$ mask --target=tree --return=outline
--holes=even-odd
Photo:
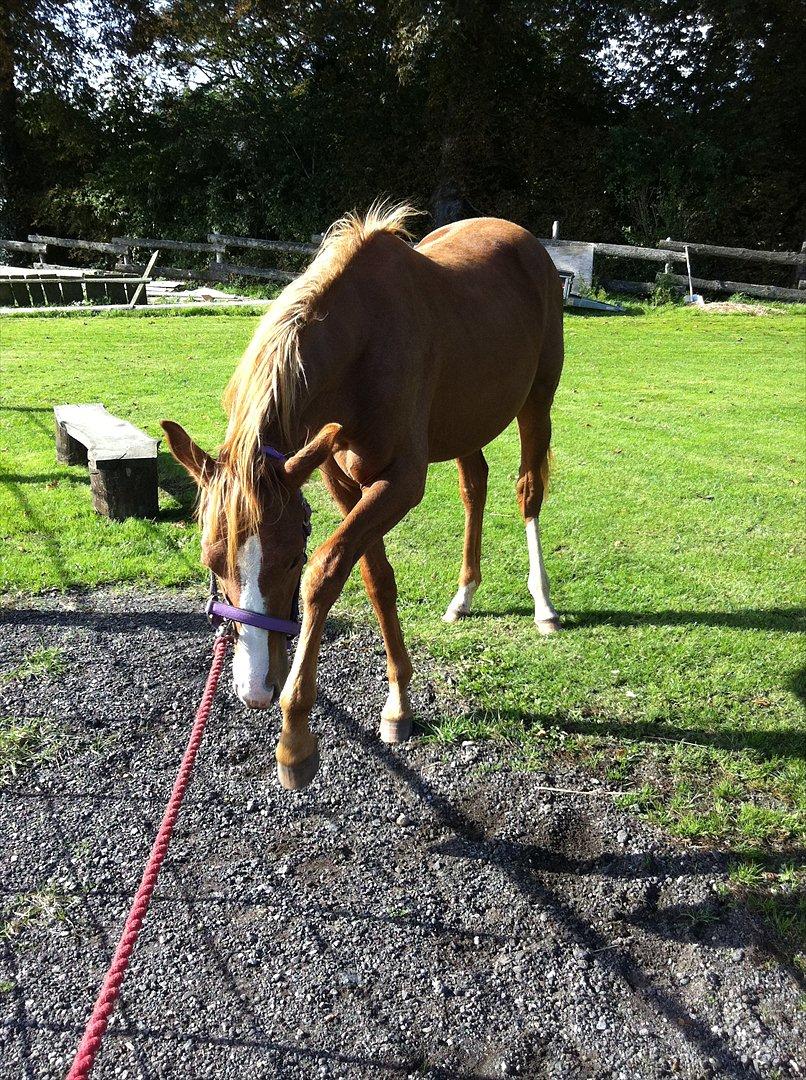
[[[135,54],[142,39],[142,28],[151,23],[152,11],[146,0],[32,0],[5,0],[0,6],[0,236],[23,236],[31,224],[32,193],[36,187],[30,174],[26,133],[21,114],[26,101],[41,95],[52,95],[64,101],[80,101],[83,111],[93,107],[98,89],[105,80],[123,80],[122,61]]]

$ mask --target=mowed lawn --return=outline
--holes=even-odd
[[[430,650],[468,704],[431,735],[446,740],[488,736],[506,739],[528,765],[542,766],[556,754],[583,762],[610,787],[677,834],[794,859],[804,831],[803,621],[799,612],[804,585],[804,313],[716,316],[671,307],[629,318],[566,318],[567,362],[555,409],[555,465],[551,495],[544,511],[544,546],[555,600],[568,630],[547,640],[536,635],[526,586],[527,552],[514,494],[519,451],[514,426],[489,447],[490,490],[484,535],[483,579],[475,616],[452,628],[441,621],[458,573],[463,519],[453,463],[432,467],[426,499],[391,535],[388,545],[398,576],[402,620],[411,646]],[[215,449],[225,430],[219,395],[257,320],[240,314],[214,317],[32,318],[0,320],[0,517],[2,589],[10,594],[128,581],[167,585],[195,581],[204,589],[189,489],[168,456],[159,457],[165,488],[161,520],[110,523],[91,510],[86,470],[55,465],[52,408],[55,403],[97,401],[156,435],[160,417],[177,418],[206,448]],[[318,541],[337,519],[317,481],[310,486]],[[337,611],[369,617],[358,574],[354,574]]]

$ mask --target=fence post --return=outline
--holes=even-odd
[[[208,242],[215,245],[214,260],[217,263],[221,263],[225,261],[226,245],[220,242],[220,238],[221,234],[217,233],[210,233],[208,236]]]

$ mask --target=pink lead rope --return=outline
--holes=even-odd
[[[213,701],[228,645],[231,639],[229,632],[223,631],[215,639],[212,664],[186,749],[160,826],[124,928],[66,1080],[87,1080],[93,1067],[104,1034],[115,1007],[127,968],[146,915],[180,810]]]

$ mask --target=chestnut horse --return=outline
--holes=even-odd
[[[429,463],[456,458],[465,513],[464,547],[458,589],[444,616],[449,624],[468,614],[480,580],[481,535],[488,471],[482,449],[517,417],[521,448],[517,493],[526,528],[535,623],[542,634],[559,629],[541,551],[538,521],[548,473],[550,409],[563,364],[562,289],[555,267],[537,238],[504,219],[476,218],[439,228],[413,247],[406,243],[409,208],[375,206],[365,218],[349,215],[331,227],[308,270],[286,288],[259,325],[223,397],[230,421],[218,461],[201,450],[177,423],[162,422],[171,451],[199,483],[203,562],[217,578],[232,605],[288,620],[304,563],[307,507],[300,489],[318,466],[344,520],[313,554],[301,582],[303,625],[289,674],[285,636],[253,626],[239,627],[233,666],[236,691],[247,707],[267,708],[278,693],[283,725],[276,753],[280,782],[290,790],[307,786],[318,768],[317,739],[308,726],[315,699],[317,660],[327,616],[357,560],[386,648],[389,692],[381,717],[381,739],[396,743],[411,735],[409,688],[412,668],[397,614],[395,577],[384,550],[384,537],[423,497]]]

